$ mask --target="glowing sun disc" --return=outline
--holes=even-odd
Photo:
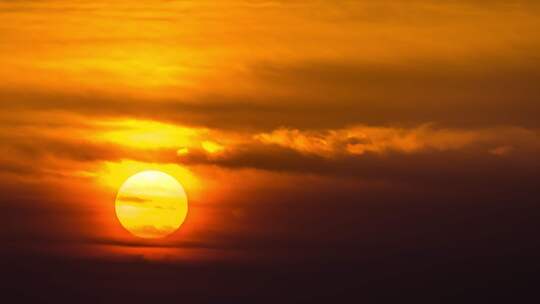
[[[143,171],[132,176],[125,181],[119,190],[116,199],[115,207],[117,217],[124,228],[134,235],[143,238],[160,238],[171,234],[177,230],[184,221],[187,214],[188,207],[186,194],[182,186],[176,179],[169,175],[160,171]]]

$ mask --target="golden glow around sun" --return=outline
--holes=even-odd
[[[132,176],[124,182],[118,192],[116,200],[116,214],[123,227],[136,236],[144,238],[157,238],[164,237],[171,234],[177,230],[184,221],[186,217],[188,209],[188,205],[186,194],[182,186],[176,179],[169,175],[160,171],[143,171]]]

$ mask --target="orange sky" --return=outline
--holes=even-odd
[[[472,201],[482,205],[499,204],[504,200],[533,200],[540,167],[540,85],[540,7],[536,1],[370,1],[0,1],[0,200],[5,210],[0,217],[6,227],[0,231],[0,243],[58,254],[88,255],[102,257],[133,255],[163,259],[213,259],[305,256],[305,248],[348,247],[363,239],[366,247],[375,246],[374,231],[383,236],[404,223],[380,210],[411,215],[411,222],[422,216],[403,207],[407,203],[423,205],[455,203],[459,210]],[[166,240],[141,241],[122,229],[114,214],[114,198],[121,183],[132,174],[150,169],[163,171],[177,178],[185,187],[191,210],[181,230]],[[390,246],[398,236],[380,241]],[[426,233],[425,225],[411,228]]]

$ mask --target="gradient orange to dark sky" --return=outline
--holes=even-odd
[[[174,302],[312,303],[322,301],[339,303],[356,295],[355,302],[379,303],[377,296],[416,295],[425,285],[433,297],[472,300],[477,291],[494,297],[522,295],[539,268],[540,196],[540,5],[539,1],[447,1],[425,0],[403,1],[273,1],[129,1],[15,1],[0,0],[0,258],[5,265],[5,287],[27,301],[97,301],[161,299]],[[146,240],[133,236],[120,225],[114,210],[115,193],[129,176],[144,170],[160,170],[173,176],[184,186],[190,203],[186,221],[176,233],[164,239]]]

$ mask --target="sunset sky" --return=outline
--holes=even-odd
[[[489,260],[493,265],[506,264],[506,279],[512,262],[537,255],[540,239],[540,1],[438,1],[434,0],[390,1],[247,0],[199,1],[51,1],[0,1],[0,259],[11,264],[6,273],[22,274],[13,283],[16,289],[38,272],[61,273],[43,286],[35,277],[27,284],[46,299],[67,285],[81,295],[115,268],[112,280],[121,280],[121,272],[177,282],[187,273],[198,273],[185,291],[196,299],[254,296],[261,300],[273,286],[265,277],[286,277],[289,268],[299,281],[312,277],[301,291],[324,285],[332,297],[363,286],[390,287],[403,277],[427,280],[454,269],[472,271],[477,262]],[[120,186],[132,175],[145,170],[159,170],[180,181],[189,200],[189,214],[179,230],[163,239],[140,239],[123,228],[115,214],[115,199]],[[299,303],[310,298],[283,283],[281,289],[284,303]],[[235,265],[242,268],[236,278],[246,291],[230,282],[215,288],[213,271],[226,282]],[[172,283],[138,287],[171,296],[178,288]],[[177,273],[151,269],[151,265],[177,267]],[[523,261],[516,272],[534,267]],[[83,273],[92,268],[98,269],[87,279]],[[331,284],[330,273],[340,277]]]

